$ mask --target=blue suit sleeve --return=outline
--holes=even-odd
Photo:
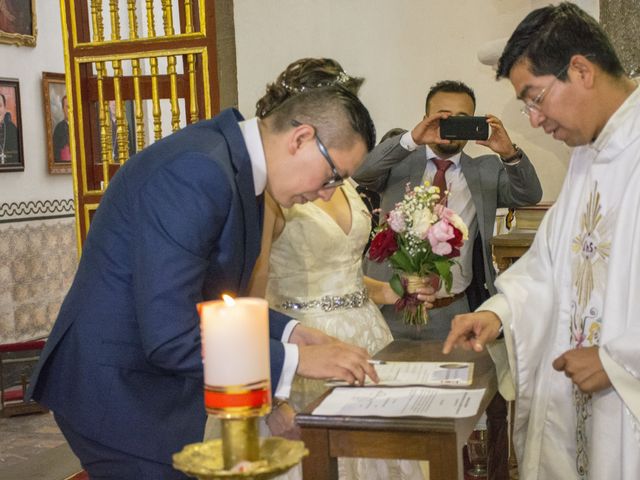
[[[274,310],[270,309],[269,311],[270,329],[270,337],[277,340],[281,339],[284,332],[286,326],[292,319],[292,318],[284,314]]]
[[[279,382],[283,367],[285,355],[285,352],[283,343],[274,339],[270,339],[270,362],[271,384],[272,393],[274,392]]]
[[[281,340],[285,327],[292,319],[286,315],[271,309],[269,311],[270,335],[271,381],[272,389],[275,389],[279,382],[284,362],[285,354],[284,347]]]

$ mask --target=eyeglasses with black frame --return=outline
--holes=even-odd
[[[530,118],[532,112],[541,113],[541,105],[544,100],[545,96],[550,90],[554,84],[558,81],[560,76],[564,74],[568,69],[571,63],[568,63],[565,67],[555,75],[553,80],[545,87],[540,91],[540,93],[530,100],[524,100],[523,98],[524,104],[520,112]]]
[[[316,127],[312,125],[306,124],[313,128],[317,146],[320,152],[325,159],[329,165],[332,171],[333,177],[327,181],[322,185],[322,189],[336,188],[340,186],[344,183],[344,179],[337,169],[326,147],[318,135]],[[304,124],[296,120],[291,120],[291,123],[295,128]]]

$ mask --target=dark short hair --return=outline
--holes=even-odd
[[[429,110],[428,106],[431,99],[434,95],[440,92],[451,93],[458,93],[467,94],[472,100],[475,111],[476,101],[475,94],[472,88],[471,88],[461,81],[445,80],[437,83],[431,87],[427,95],[425,103],[425,114]]]
[[[270,124],[276,133],[291,128],[291,120],[314,126],[326,144],[335,148],[345,148],[353,144],[355,134],[361,137],[370,152],[375,144],[375,126],[367,109],[362,103],[357,96],[341,86],[333,85],[306,90],[288,98],[274,109],[269,112],[265,119],[269,119]]]
[[[507,78],[515,64],[527,60],[534,75],[539,76],[552,74],[564,81],[567,77],[563,69],[574,55],[579,54],[587,56],[604,71],[616,77],[625,75],[624,69],[608,37],[596,20],[573,3],[565,2],[556,5],[552,5],[534,10],[521,21],[509,39],[498,62],[496,78]]]

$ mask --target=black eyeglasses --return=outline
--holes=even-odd
[[[322,186],[323,189],[336,188],[340,186],[344,183],[344,179],[337,169],[326,147],[318,135],[316,127],[312,125],[307,124],[313,128],[317,146],[320,152],[325,159],[329,165],[332,171],[333,177],[324,183]],[[296,120],[292,120],[291,124],[296,127],[302,125],[302,123]]]

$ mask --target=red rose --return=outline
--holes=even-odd
[[[460,256],[460,249],[464,243],[463,239],[463,235],[461,231],[457,228],[453,227],[454,236],[450,239],[446,241],[451,245],[452,249],[451,253],[445,256],[448,258],[454,258]]]
[[[396,241],[394,232],[389,229],[385,229],[378,232],[372,240],[369,252],[369,258],[374,261],[381,262],[385,260],[398,250],[398,246]]]

